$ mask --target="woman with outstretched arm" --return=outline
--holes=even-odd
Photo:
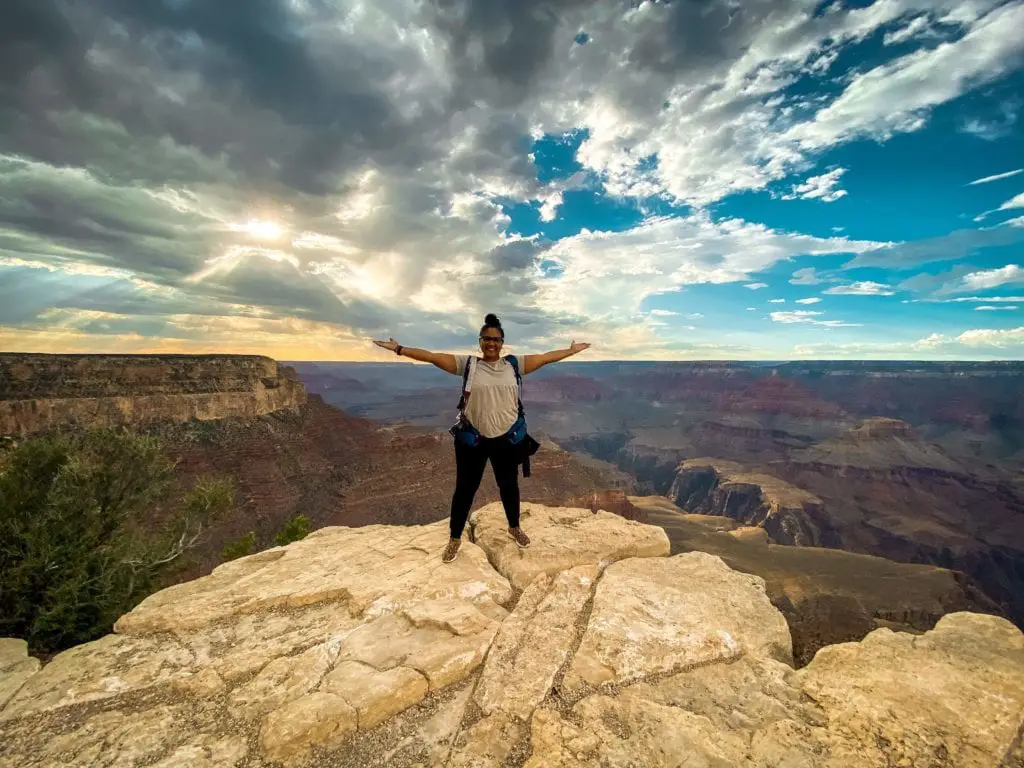
[[[497,315],[487,314],[478,339],[482,357],[436,353],[421,349],[401,346],[393,339],[373,342],[401,356],[432,364],[447,372],[464,378],[463,398],[460,402],[461,419],[453,432],[455,436],[456,482],[451,504],[450,521],[450,539],[441,559],[447,563],[453,561],[459,552],[462,534],[488,460],[490,461],[508,523],[508,533],[518,546],[525,548],[531,542],[520,526],[520,494],[518,482],[518,466],[521,461],[517,446],[521,435],[525,435],[525,420],[520,405],[517,370],[523,377],[550,363],[559,361],[587,349],[590,344],[573,342],[569,348],[524,356],[521,362],[513,356],[501,354],[505,336]]]

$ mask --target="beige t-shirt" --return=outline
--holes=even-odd
[[[468,420],[484,437],[493,438],[505,434],[518,418],[518,390],[514,370],[509,362],[503,357],[491,364],[478,357],[474,363],[475,372],[471,372],[471,389],[465,408],[465,413]],[[456,373],[461,379],[469,356],[465,355],[456,355]]]

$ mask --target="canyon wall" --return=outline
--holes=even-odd
[[[179,422],[233,418],[253,418],[272,412],[300,406],[306,401],[305,387],[293,370],[268,357],[239,355],[63,355],[26,353],[0,353],[0,435],[25,435],[54,429],[84,426],[140,425],[155,422]]]

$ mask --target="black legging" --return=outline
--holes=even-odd
[[[478,447],[469,447],[456,442],[455,448],[457,471],[456,488],[452,498],[450,518],[450,534],[452,538],[461,538],[476,493],[481,481],[489,458],[509,526],[515,528],[519,526],[520,514],[520,494],[518,482],[518,460],[509,443],[502,437],[489,439],[481,437]]]

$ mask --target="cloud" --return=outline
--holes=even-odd
[[[993,141],[1011,134],[1014,125],[1016,124],[1021,103],[1021,99],[1012,99],[1002,103],[999,108],[1001,114],[999,118],[987,120],[975,117],[966,119],[959,128],[962,132],[970,134],[987,141]]]
[[[960,297],[948,299],[924,299],[924,301],[931,303],[985,303],[1024,302],[1024,296],[1006,296],[1004,297]]]
[[[981,305],[974,308],[977,311],[1010,311],[1017,310],[1019,306],[1013,305],[1003,305],[999,306],[989,305]]]
[[[965,288],[976,290],[990,289],[1003,285],[1024,283],[1024,269],[1014,263],[1001,268],[971,273],[965,276],[962,281]]]
[[[769,303],[784,303],[787,301],[784,299],[773,299],[768,302]]]
[[[889,290],[891,286],[871,281],[857,281],[847,284],[834,286],[824,291],[825,294],[836,295],[866,295],[889,296],[893,295],[895,291]]]
[[[837,320],[820,320],[816,318],[824,314],[817,311],[799,310],[793,311],[782,311],[769,313],[773,322],[788,324],[810,324],[828,327],[861,327],[861,324],[849,323]]]
[[[749,281],[765,267],[802,255],[885,251],[882,243],[784,233],[739,219],[712,221],[701,208],[732,193],[782,184],[794,194],[824,200],[836,194],[840,168],[816,175],[818,153],[861,136],[880,137],[921,126],[929,109],[1007,71],[1021,45],[1012,33],[1019,9],[990,0],[897,0],[863,8],[834,6],[826,13],[789,3],[622,3],[616,0],[425,3],[252,0],[249,4],[114,0],[85,3],[17,0],[5,14],[0,60],[0,278],[6,311],[26,334],[45,333],[35,322],[48,308],[95,313],[83,327],[134,350],[153,336],[128,333],[132,318],[147,334],[163,327],[170,345],[183,344],[181,315],[259,318],[302,333],[366,335],[411,328],[421,344],[449,350],[492,309],[523,331],[523,344],[541,344],[568,330],[594,329],[615,342],[668,355],[650,328],[637,338],[626,331],[642,298],[693,284]],[[544,223],[556,219],[569,190],[583,187],[629,200],[691,203],[688,215],[673,220],[651,219],[627,233],[585,232],[558,242],[509,236],[506,203],[529,203]],[[831,69],[841,54],[885,31],[889,43],[947,33],[954,26],[963,37],[844,79]],[[584,170],[568,180],[539,181],[526,137],[586,130],[577,158]],[[332,356],[357,347],[333,345],[321,351]],[[810,270],[811,284],[837,280]],[[540,266],[545,259],[561,268],[559,275]],[[570,44],[582,29],[591,43]],[[922,93],[903,93],[915,78]],[[274,226],[246,227],[252,218]],[[35,335],[41,345],[58,337]]]
[[[837,168],[824,174],[809,178],[806,182],[794,186],[790,194],[785,194],[781,196],[783,200],[806,199],[820,199],[824,202],[833,202],[847,195],[847,191],[836,187],[840,182],[840,178],[847,169]]]
[[[916,36],[922,36],[930,33],[934,35],[930,28],[930,23],[927,15],[922,15],[911,19],[909,23],[899,29],[886,33],[883,39],[883,45],[888,46],[904,42]]]
[[[757,290],[769,287],[768,284],[759,282],[757,283],[753,283],[747,284],[742,287],[752,290]]]
[[[918,341],[913,346],[918,349],[947,350],[961,350],[965,348],[986,348],[998,350],[1013,349],[1024,346],[1024,327],[1009,329],[979,329],[967,330],[954,337],[938,333],[934,333]]]
[[[907,269],[926,263],[964,260],[983,249],[1015,244],[1024,240],[1024,227],[1011,226],[1009,221],[995,227],[956,230],[944,236],[895,244],[887,244],[876,249],[863,252],[844,265],[844,269],[863,267],[881,267],[897,270]]]
[[[998,210],[1007,210],[1020,208],[1024,208],[1024,193],[1021,193],[1006,201],[1000,205]]]
[[[795,303],[800,304],[807,305],[819,303],[823,300],[817,297],[811,297],[809,298],[798,299]]]
[[[677,312],[668,310],[660,309],[654,309],[650,311],[650,315],[661,316],[674,316],[680,314]]]
[[[977,179],[969,183],[968,186],[973,185],[977,185],[991,182],[1013,177],[1022,173],[1024,173],[1024,169],[1016,169],[1014,170]]]
[[[967,346],[979,347],[984,346],[1005,347],[1016,346],[1024,344],[1024,326],[1012,329],[979,329],[965,331],[957,337],[957,341]]]
[[[1013,285],[1024,284],[1024,269],[1015,264],[1010,264],[1000,268],[971,272],[964,275],[958,280],[949,282],[936,291],[936,295],[964,292],[989,290],[1005,285]]]
[[[831,274],[817,272],[813,267],[799,269],[795,271],[789,280],[790,284],[799,285],[816,285],[828,282],[838,282],[841,280]]]
[[[818,149],[863,136],[886,139],[896,133],[916,131],[924,125],[927,111],[956,97],[969,88],[991,81],[1015,68],[1019,62],[1024,43],[1014,29],[1024,28],[1024,5],[1010,4],[996,8],[979,19],[964,36],[953,42],[944,42],[933,48],[923,48],[855,76],[841,95],[826,107],[818,111],[813,120],[793,126],[784,137],[805,149]]]
[[[636,228],[620,232],[585,232],[556,242],[544,254],[544,259],[559,266],[559,274],[536,282],[535,308],[555,318],[582,317],[628,323],[647,297],[676,290],[688,285],[740,282],[778,262],[803,254],[851,253],[877,246],[872,241],[854,241],[844,237],[823,238],[785,233],[737,219],[713,221],[705,211],[682,217],[651,219]]]

